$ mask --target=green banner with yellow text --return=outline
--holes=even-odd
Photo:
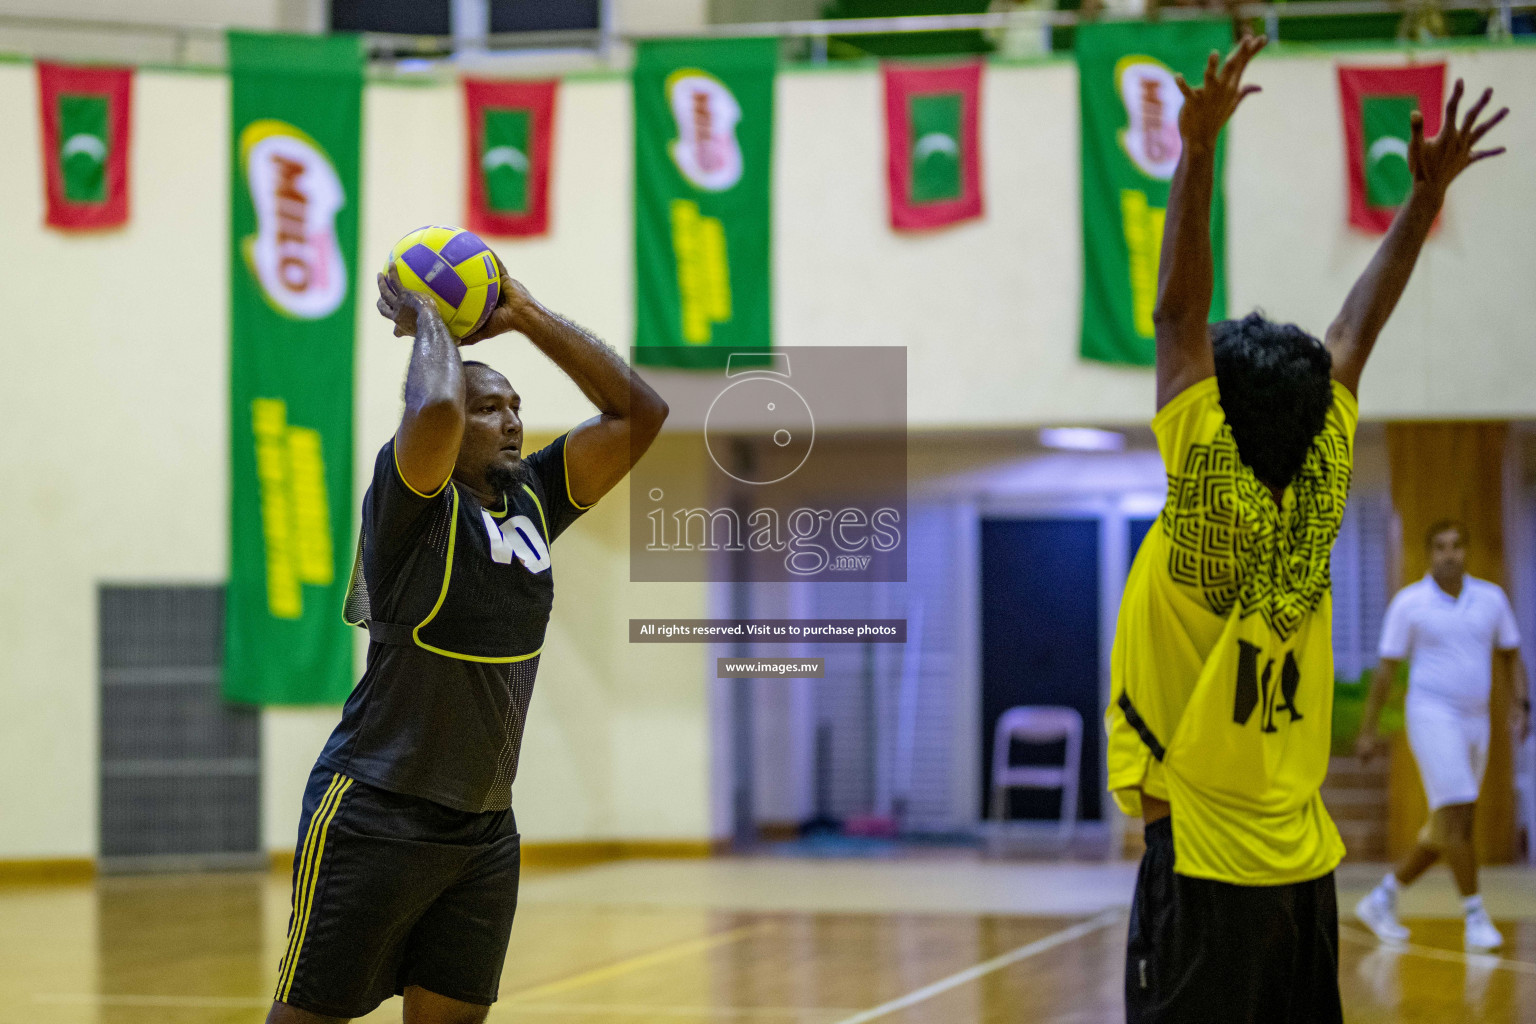
[[[1084,263],[1081,356],[1089,360],[1151,366],[1155,352],[1153,325],[1159,255],[1170,182],[1182,151],[1177,122],[1183,99],[1173,76],[1181,72],[1190,83],[1199,83],[1209,52],[1231,47],[1231,25],[1223,21],[1185,21],[1156,23],[1120,22],[1079,26],[1076,38],[1081,118],[1082,212]],[[1211,321],[1226,317],[1225,244],[1223,181],[1224,142],[1218,141],[1211,222],[1215,274]]]
[[[641,42],[633,76],[635,127],[635,228],[637,283],[637,362],[702,367],[724,367],[727,353],[771,347],[770,204],[774,85],[778,45],[775,39]]]
[[[226,604],[224,695],[231,700],[262,704],[340,703],[353,687],[353,638],[340,616],[351,564],[352,409],[363,55],[358,36],[302,37],[231,32],[228,37],[231,92],[230,570]]]

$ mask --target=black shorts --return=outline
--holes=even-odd
[[[348,1018],[363,1016],[411,984],[470,1004],[491,1005],[496,999],[516,905],[521,844],[511,810],[470,813],[373,787],[317,765],[305,791],[294,872],[292,914],[274,999],[317,1014]]]
[[[1272,886],[1245,886],[1175,875],[1172,819],[1166,817],[1145,827],[1147,848],[1140,865],[1129,927],[1125,984],[1127,1024],[1341,1024],[1343,1020],[1338,983],[1338,926],[1334,874],[1306,882]]]

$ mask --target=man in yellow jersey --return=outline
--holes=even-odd
[[[1427,141],[1415,113],[1410,148],[1413,191],[1322,342],[1295,326],[1272,323],[1257,313],[1208,326],[1213,277],[1209,219],[1217,136],[1240,102],[1259,88],[1241,85],[1242,73],[1266,40],[1249,36],[1223,64],[1213,52],[1200,85],[1192,89],[1180,77],[1182,154],[1171,187],[1161,254],[1155,318],[1157,413],[1152,423],[1170,480],[1165,507],[1137,553],[1122,602],[1112,662],[1113,694],[1107,718],[1109,787],[1125,812],[1144,818],[1147,849],[1139,870],[1127,951],[1127,1023],[1341,1022],[1337,972],[1337,913],[1333,874],[1344,846],[1318,795],[1328,763],[1333,682],[1329,556],[1341,522],[1350,479],[1358,381],[1374,342],[1398,300],[1451,181],[1472,162],[1499,153],[1472,149],[1505,112],[1477,124],[1491,90],[1457,123],[1462,84],[1457,82],[1440,135]]]

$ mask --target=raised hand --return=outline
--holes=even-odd
[[[376,275],[380,296],[375,306],[382,316],[394,323],[394,333],[395,337],[414,336],[418,333],[418,318],[425,316],[441,318],[435,303],[431,298],[409,290],[401,283],[395,266],[391,263],[388,272]]]
[[[1457,124],[1458,106],[1463,94],[1463,80],[1457,79],[1448,103],[1440,132],[1433,139],[1425,139],[1423,115],[1419,110],[1411,114],[1411,136],[1408,159],[1415,190],[1426,190],[1441,199],[1451,182],[1472,163],[1504,153],[1505,147],[1480,150],[1474,148],[1483,137],[1507,115],[1508,107],[1503,108],[1479,125],[1478,119],[1492,97],[1492,88],[1487,88],[1467,112],[1461,124]]]
[[[1242,75],[1252,57],[1266,45],[1268,37],[1245,35],[1223,62],[1214,50],[1208,59],[1202,83],[1197,88],[1191,88],[1181,74],[1174,78],[1184,98],[1179,117],[1179,129],[1186,147],[1209,149],[1214,147],[1220,131],[1243,99],[1262,90],[1256,85],[1242,86]]]

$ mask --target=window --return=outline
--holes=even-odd
[[[451,33],[450,0],[332,0],[330,26],[333,31],[372,32],[446,36]]]
[[[600,28],[601,19],[601,0],[490,0],[490,32],[496,33],[538,31],[593,30]]]

